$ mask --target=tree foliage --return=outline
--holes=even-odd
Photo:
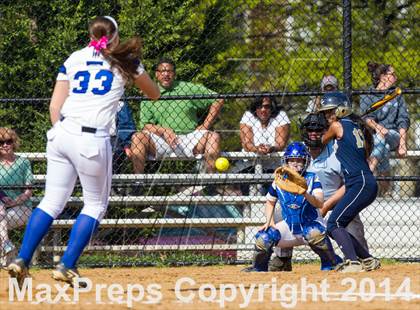
[[[318,90],[321,77],[328,72],[341,77],[343,73],[342,48],[342,1],[230,0],[176,0],[170,1],[158,0],[64,1],[52,0],[16,1],[4,0],[0,4],[0,98],[48,98],[51,94],[58,68],[72,51],[79,49],[88,43],[87,28],[88,22],[97,15],[112,15],[119,21],[122,39],[138,35],[144,40],[143,61],[150,73],[156,60],[162,56],[172,57],[177,63],[178,78],[201,83],[219,92],[282,91]],[[419,7],[415,0],[354,0],[352,18],[353,89],[366,89],[370,84],[366,63],[370,60],[392,64],[397,71],[400,85],[404,87],[416,88],[419,57],[417,40],[416,13]],[[0,116],[3,124],[15,127],[25,138],[42,137],[48,125],[48,100],[1,103]],[[238,122],[249,100],[230,100],[226,104],[217,128],[238,129]],[[296,97],[280,99],[293,119],[304,109],[308,98]],[[36,138],[26,148],[39,150],[43,148],[43,139]],[[237,142],[228,141],[228,146],[238,147]],[[136,91],[128,90],[126,94],[137,95]],[[416,105],[414,100],[409,101],[413,110]]]

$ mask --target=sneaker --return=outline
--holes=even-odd
[[[17,279],[18,285],[21,289],[24,282],[25,278],[29,278],[29,274],[28,269],[24,262],[24,260],[20,258],[16,258],[8,265],[7,269],[9,274],[11,278],[13,278]]]
[[[87,283],[82,281],[80,282],[77,281],[78,278],[81,278],[79,273],[78,273],[77,269],[70,269],[65,267],[63,263],[61,263],[57,265],[55,270],[53,270],[52,275],[53,279],[64,282],[68,283],[72,288],[77,282],[79,287],[83,288],[87,288]]]
[[[376,258],[373,257],[369,257],[365,259],[360,259],[361,264],[363,269],[366,271],[372,271],[380,268],[381,266],[380,260]]]
[[[358,261],[352,261],[347,259],[342,263],[337,265],[335,270],[341,272],[345,273],[349,273],[362,272],[363,270],[361,263]]]

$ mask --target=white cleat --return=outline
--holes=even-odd
[[[9,274],[11,278],[15,278],[17,281],[20,288],[22,288],[25,278],[29,278],[29,274],[28,269],[25,264],[22,258],[17,258],[14,260],[8,265],[7,269]]]
[[[65,267],[63,263],[61,263],[57,265],[55,270],[53,270],[52,275],[53,279],[64,282],[68,283],[72,288],[76,285],[83,288],[87,287],[87,283],[77,280],[81,278],[79,273],[78,273],[77,269],[70,269]]]
[[[344,273],[355,273],[364,271],[364,270],[361,263],[358,261],[345,260],[344,262],[336,266],[336,271]]]

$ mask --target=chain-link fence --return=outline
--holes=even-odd
[[[95,15],[112,15],[118,20],[122,39],[139,34],[143,39],[143,62],[148,72],[160,84],[162,99],[153,103],[129,88],[118,108],[118,113],[110,132],[113,149],[113,181],[107,214],[82,258],[82,263],[99,265],[154,264],[165,263],[176,264],[248,261],[251,257],[255,233],[265,222],[265,195],[273,179],[273,170],[280,165],[282,152],[291,141],[302,140],[301,122],[309,112],[318,111],[323,93],[341,89],[351,97],[354,112],[361,114],[374,102],[391,93],[397,85],[403,93],[369,116],[368,126],[374,134],[374,147],[369,162],[379,182],[379,193],[376,201],[360,214],[371,253],[376,257],[419,260],[420,189],[419,184],[420,129],[417,69],[418,63],[416,8],[414,1],[288,1],[142,1],[136,5],[123,1],[109,1],[106,5],[83,2],[76,4],[40,0],[32,3],[3,1],[0,5],[0,54],[1,126],[15,130],[0,129],[0,195],[0,235],[2,264],[12,257],[21,241],[23,229],[32,209],[42,200],[46,173],[45,134],[49,127],[48,105],[58,68],[70,53],[88,44],[87,23]],[[48,265],[63,252],[72,225],[83,206],[81,189],[78,183],[70,200],[40,247],[36,263]],[[294,254],[297,259],[316,259],[308,246],[299,246]],[[215,164],[218,157],[227,157],[231,166],[223,172],[225,161]]]

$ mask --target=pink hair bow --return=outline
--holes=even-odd
[[[106,36],[102,36],[99,41],[93,40],[91,40],[90,44],[89,42],[89,47],[93,46],[96,51],[97,52],[99,53],[101,49],[107,48],[106,47],[108,42],[108,38]]]

